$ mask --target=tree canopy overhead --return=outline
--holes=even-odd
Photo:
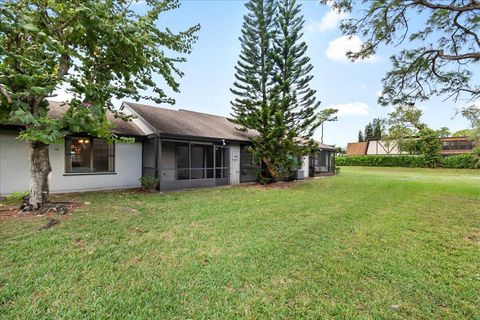
[[[173,103],[162,88],[169,87],[175,91],[180,90],[176,78],[183,75],[176,65],[186,59],[182,55],[189,53],[200,26],[196,25],[176,34],[169,29],[161,30],[155,25],[161,13],[177,8],[179,0],[143,1],[147,12],[141,14],[132,9],[132,1],[121,0],[111,1],[77,0],[51,1],[37,1],[19,0],[15,1],[1,1],[0,12],[0,123],[14,123],[24,126],[19,136],[27,141],[30,151],[32,183],[30,200],[35,209],[48,199],[48,174],[51,170],[48,155],[48,144],[55,142],[69,134],[81,132],[104,138],[111,138],[110,127],[106,114],[111,111],[120,117],[110,102],[112,98],[150,99],[156,102]],[[74,98],[68,102],[69,109],[59,120],[48,116],[49,106],[46,98],[61,86],[74,93]],[[159,83],[152,78],[158,73],[166,84]],[[180,55],[180,57],[168,57],[166,50]],[[152,90],[153,95],[144,93]]]
[[[382,96],[378,99],[381,104],[390,104],[413,103],[427,99],[434,94],[455,100],[464,99],[472,101],[480,98],[480,85],[478,81],[478,75],[480,59],[480,1],[475,0],[343,0],[322,0],[323,3],[329,4],[338,10],[355,11],[354,16],[343,21],[340,29],[347,35],[360,35],[364,41],[360,51],[347,53],[352,60],[368,58],[382,45],[389,45],[397,47],[403,44],[404,48],[391,57],[393,66],[383,80],[384,87]]]

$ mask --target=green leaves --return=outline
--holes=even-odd
[[[34,32],[38,32],[39,30],[35,25],[31,23],[27,23],[27,24],[22,25],[23,29],[27,31]]]
[[[437,167],[441,161],[440,151],[441,153],[441,145],[440,136],[444,134],[445,130],[434,130],[429,128],[425,123],[421,122],[422,111],[411,104],[410,105],[398,106],[393,112],[389,114],[389,118],[388,122],[390,126],[386,140],[397,142],[401,152],[406,152],[410,154],[420,154],[424,156],[424,160],[428,167]]]
[[[114,112],[111,99],[150,99],[159,102],[173,103],[159,83],[165,84],[178,93],[179,87],[177,79],[183,75],[177,65],[185,60],[185,54],[191,51],[199,26],[187,27],[185,31],[174,33],[169,30],[160,30],[156,24],[161,13],[179,7],[179,1],[146,1],[147,12],[143,14],[133,11],[128,1],[95,1],[91,0],[73,1],[51,1],[35,2],[21,0],[2,2],[0,9],[0,82],[14,103],[9,103],[4,94],[0,95],[0,121],[21,124],[27,127],[20,137],[24,139],[49,143],[69,134],[83,132],[111,139],[111,127],[106,117],[107,112]],[[71,108],[60,121],[49,117],[46,97],[51,96],[55,88],[67,88],[76,98],[69,101]],[[181,55],[171,58],[164,52],[167,47],[171,53]],[[165,83],[152,80],[156,74],[164,79]],[[82,102],[89,102],[90,108],[81,107]]]
[[[477,69],[480,62],[480,36],[479,32],[480,8],[477,1],[452,0],[446,1],[360,0],[321,0],[322,3],[330,5],[337,10],[352,11],[352,18],[344,20],[340,25],[344,34],[363,36],[364,43],[359,51],[347,54],[352,60],[364,59],[372,56],[381,45],[388,45],[396,48],[404,46],[409,49],[397,51],[391,58],[392,67],[383,80],[383,94],[378,100],[381,105],[411,103],[426,100],[435,95],[455,100],[464,99],[474,101],[480,97],[480,86],[472,71]]]

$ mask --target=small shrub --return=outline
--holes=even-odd
[[[150,192],[154,192],[156,189],[159,183],[159,181],[157,178],[150,176],[144,176],[139,179],[140,182],[143,190]]]
[[[21,201],[30,194],[29,193],[28,191],[16,191],[6,196],[5,199],[9,201]]]
[[[338,175],[340,174],[341,170],[342,169],[338,166],[335,166],[335,174]]]

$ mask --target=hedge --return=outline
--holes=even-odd
[[[424,156],[418,155],[381,156],[379,155],[367,155],[365,156],[351,156],[337,157],[335,161],[337,166],[367,166],[390,167],[409,167],[414,168],[429,167],[429,166]],[[455,156],[443,157],[440,166],[446,168],[475,168],[475,162],[473,158],[470,154],[464,154]]]
[[[471,154],[461,154],[463,155],[459,155],[451,156],[443,158],[442,162],[442,166],[445,168],[457,168],[461,169],[465,168],[474,169],[476,168],[476,162],[474,158]]]

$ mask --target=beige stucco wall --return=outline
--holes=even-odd
[[[302,165],[301,169],[302,169],[304,173],[304,177],[307,178],[309,175],[309,156],[303,156],[302,159]]]
[[[372,140],[368,142],[367,152],[366,155],[395,155],[400,154],[400,153],[397,147],[397,143],[394,141],[389,142],[377,140]]]
[[[240,182],[240,145],[238,144],[231,144],[230,147],[230,184],[239,184]]]
[[[23,191],[29,189],[30,178],[29,169],[30,164],[29,162],[27,146],[25,142],[16,139],[16,133],[10,132],[0,132],[0,195],[4,195],[16,191]]]
[[[141,168],[142,146],[140,142],[131,144],[117,143],[115,147],[115,174],[69,175],[65,175],[65,144],[51,145],[49,151],[52,170],[49,178],[50,184],[50,190],[52,193],[129,188],[140,187],[139,179],[141,176]],[[0,195],[4,195],[17,191],[24,191],[29,189],[29,184],[30,176],[29,171],[30,165],[26,143],[17,139],[15,133],[10,133],[0,132]]]

